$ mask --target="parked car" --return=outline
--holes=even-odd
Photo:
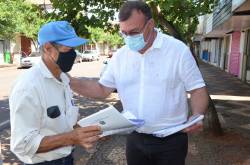
[[[41,54],[38,52],[32,52],[32,53],[25,57],[26,56],[21,57],[20,60],[20,64],[19,68],[27,68],[31,67],[37,63],[38,63],[41,58]]]
[[[97,51],[95,50],[85,50],[82,55],[82,61],[98,61],[99,60],[99,56]]]
[[[82,54],[83,53],[81,53],[77,50],[75,50],[76,54],[76,58],[74,63],[80,63],[84,60],[81,59],[83,59]]]

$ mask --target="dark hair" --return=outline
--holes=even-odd
[[[119,21],[126,21],[131,15],[133,10],[137,10],[143,13],[147,19],[148,20],[152,18],[152,14],[150,8],[145,2],[139,1],[128,1],[124,3],[121,7],[119,13]]]

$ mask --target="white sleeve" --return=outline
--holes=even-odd
[[[41,106],[39,102],[39,97],[32,89],[28,91],[26,90],[13,91],[10,97],[10,110],[11,132],[11,151],[17,155],[18,156],[27,157],[31,158],[35,155],[44,136],[40,134],[40,126],[41,124],[43,111]]]
[[[113,56],[109,62],[108,62],[106,70],[104,71],[102,76],[100,78],[99,83],[103,85],[104,86],[111,88],[115,88],[114,89],[116,88],[115,77],[115,62],[116,58]]]
[[[191,52],[189,49],[190,48],[186,48],[180,58],[179,68],[179,74],[181,78],[181,79],[184,84],[186,91],[191,91],[195,89],[201,88],[205,86],[205,83],[202,77],[201,73]]]

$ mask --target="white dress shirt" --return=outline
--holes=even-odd
[[[188,47],[180,41],[174,38],[157,31],[157,36],[152,46],[145,54],[141,55],[140,53],[132,51],[126,46],[125,46],[118,50],[111,59],[105,72],[99,81],[104,86],[117,89],[122,103],[124,111],[128,111],[135,115],[137,118],[145,120],[145,125],[137,130],[136,132],[152,134],[154,131],[181,124],[187,120],[188,112],[187,95],[187,91],[191,91],[205,86],[204,80]]]
[[[17,80],[11,92],[9,101],[10,107],[11,133],[11,150],[22,162],[30,164],[59,159],[68,156],[72,151],[72,146],[59,148],[45,153],[36,153],[43,138],[47,136],[55,135],[71,131],[76,123],[78,115],[78,108],[72,103],[72,92],[69,86],[69,79],[66,74],[63,73],[60,75],[62,82],[57,80],[48,69],[42,60],[37,65],[31,68]],[[60,113],[59,117],[53,118],[49,117],[47,113],[47,109],[53,106],[58,106]]]

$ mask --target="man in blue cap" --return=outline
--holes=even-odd
[[[87,42],[86,40],[77,36],[71,25],[65,21],[56,21],[43,25],[38,34],[38,40],[42,56],[41,60],[38,65],[34,66],[17,80],[12,90],[9,101],[10,107],[11,133],[11,150],[20,160],[26,164],[52,165],[72,165],[73,161],[72,152],[74,145],[79,145],[87,149],[91,147],[99,138],[101,132],[99,126],[92,126],[73,129],[77,122],[78,112],[78,107],[75,107],[72,99],[73,95],[69,85],[69,78],[65,73],[71,70],[76,56],[74,48]]]

